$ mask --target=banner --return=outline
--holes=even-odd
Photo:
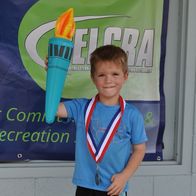
[[[163,85],[167,27],[168,8],[169,0],[162,0],[158,1],[154,0],[120,0],[114,1],[110,0],[106,1],[102,0],[95,2],[88,0],[83,1],[75,0],[70,2],[59,0],[54,1],[50,0],[37,0],[24,1],[8,0],[1,3],[0,12],[0,22],[1,26],[0,37],[0,161],[27,160],[74,160],[75,142],[75,125],[73,119],[56,119],[55,123],[48,125],[45,121],[45,90],[46,72],[44,69],[44,60],[47,54],[49,38],[53,36],[55,22],[58,16],[71,7],[74,9],[74,17],[76,24],[76,32],[74,38],[74,49],[68,76],[65,82],[62,98],[62,101],[73,98],[84,97],[90,98],[96,94],[96,89],[91,81],[89,72],[90,68],[89,60],[89,56],[94,49],[102,45],[113,44],[122,47],[128,55],[129,78],[122,90],[122,95],[127,101],[132,103],[142,112],[145,122],[145,126],[148,137],[147,148],[145,159],[150,161],[163,160],[162,150],[163,148],[163,136],[165,124],[165,109]]]

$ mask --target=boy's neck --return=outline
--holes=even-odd
[[[111,106],[116,105],[120,104],[119,103],[119,99],[120,95],[112,98],[109,98],[101,96],[98,94],[99,98],[99,101],[105,105]]]

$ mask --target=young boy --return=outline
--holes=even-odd
[[[118,195],[122,194],[126,195],[127,189],[127,182],[133,175],[143,159],[145,152],[145,143],[147,140],[142,116],[138,110],[133,105],[126,103],[120,95],[120,91],[123,85],[126,81],[128,77],[127,55],[121,48],[111,45],[107,45],[96,49],[91,55],[90,61],[91,65],[91,78],[97,89],[98,93],[95,97],[90,100],[86,99],[75,99],[61,103],[60,103],[57,114],[60,117],[65,117],[74,118],[76,125],[76,140],[75,169],[73,178],[73,182],[77,187],[76,196],[95,196]]]

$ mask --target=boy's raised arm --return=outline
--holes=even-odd
[[[58,117],[62,118],[66,118],[67,116],[67,111],[65,107],[63,102],[61,102],[58,107],[57,114]]]

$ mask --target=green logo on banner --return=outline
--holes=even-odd
[[[91,97],[96,94],[96,90],[91,81],[89,71],[90,67],[89,62],[89,55],[96,47],[107,44],[114,44],[120,46],[127,52],[129,61],[129,69],[135,80],[129,79],[125,88],[131,88],[132,85],[140,86],[142,95],[146,89],[140,78],[141,73],[147,75],[152,74],[154,67],[159,65],[159,59],[153,57],[160,54],[160,42],[156,47],[155,42],[159,42],[159,38],[161,33],[161,24],[155,24],[151,17],[146,17],[145,14],[153,12],[153,4],[155,0],[150,0],[151,6],[144,6],[140,3],[146,1],[135,1],[123,0],[115,1],[109,0],[107,1],[101,0],[95,3],[89,0],[80,1],[76,0],[71,3],[59,0],[53,1],[40,0],[30,8],[23,18],[19,31],[19,47],[23,63],[26,69],[32,78],[41,88],[45,90],[46,72],[44,69],[44,60],[47,54],[49,38],[54,36],[54,30],[55,22],[59,15],[71,7],[74,8],[74,17],[76,24],[76,32],[73,39],[74,45],[74,49],[68,75],[65,82],[63,93],[63,97],[67,98],[82,97]],[[124,97],[127,99],[140,99],[138,92],[127,93],[127,90],[123,90]],[[162,3],[159,10],[156,11],[157,17],[162,18]],[[157,29],[155,35],[155,26]]]

